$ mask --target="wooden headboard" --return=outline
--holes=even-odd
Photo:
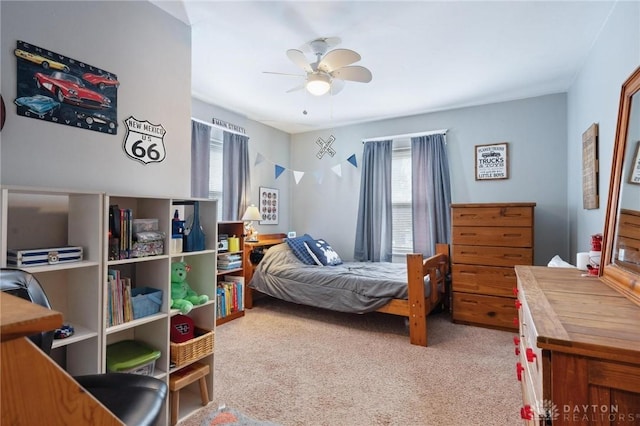
[[[625,209],[621,209],[618,228],[618,237],[617,246],[618,260],[623,262],[634,269],[640,269],[640,211]]]

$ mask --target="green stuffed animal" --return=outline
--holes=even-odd
[[[191,269],[185,262],[174,262],[171,267],[171,308],[175,309],[179,309],[182,314],[186,314],[191,311],[194,305],[200,305],[207,302],[210,298],[206,295],[199,295],[194,291],[191,288],[186,280],[188,271]]]

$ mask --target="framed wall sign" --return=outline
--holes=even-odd
[[[495,144],[481,145],[475,145],[475,180],[482,180],[508,179],[508,142]]]
[[[629,178],[629,182],[635,184],[640,184],[640,141],[638,141],[636,145],[635,154],[632,158],[633,162],[631,165],[631,172]]]
[[[597,150],[598,126],[595,122],[582,134],[583,168],[583,209],[599,209],[598,183],[598,159]]]
[[[280,212],[279,207],[279,190],[274,188],[260,187],[259,208],[262,217],[259,224],[278,224],[278,220]]]

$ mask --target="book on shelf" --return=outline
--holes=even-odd
[[[232,262],[218,262],[218,269],[224,270],[237,269],[242,267],[242,262],[240,261],[236,261]]]
[[[108,272],[108,277],[106,291],[107,298],[106,315],[107,326],[112,326],[124,323],[134,319],[132,302],[131,297],[132,283],[130,278],[121,276],[120,271],[115,269],[110,269]]]
[[[217,318],[223,318],[230,314],[244,310],[244,277],[229,277],[227,280],[219,282],[216,292],[216,298]]]
[[[218,257],[218,261],[241,261],[243,257],[239,254],[232,254],[234,253],[228,254],[229,253],[225,254],[220,254]]]
[[[109,205],[109,230],[108,234],[109,240],[109,260],[127,259],[131,257],[131,251],[133,243],[133,229],[132,225],[133,217],[133,213],[132,209],[119,208],[118,205]]]

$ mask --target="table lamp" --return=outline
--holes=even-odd
[[[252,204],[246,210],[242,218],[243,221],[246,221],[244,225],[245,231],[247,237],[244,241],[251,242],[258,242],[258,232],[254,229],[253,225],[253,221],[259,220],[261,219],[261,215],[257,207]]]

